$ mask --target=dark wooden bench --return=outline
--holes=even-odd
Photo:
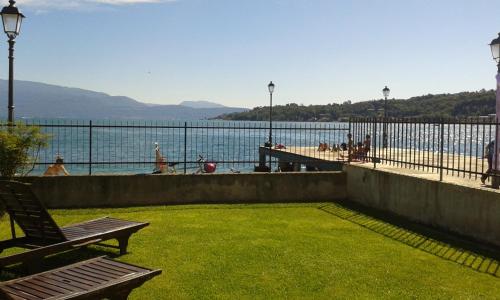
[[[30,250],[0,258],[0,267],[22,262],[31,265],[48,255],[102,242],[107,240],[116,239],[119,244],[120,254],[126,254],[129,238],[132,234],[149,225],[149,223],[129,221],[106,217],[60,228],[52,218],[44,206],[34,194],[28,184],[12,181],[0,181],[0,200],[11,218],[12,239],[0,241],[0,252],[11,247],[22,247]],[[16,237],[14,222],[19,226],[24,233],[25,237]]]
[[[161,270],[152,270],[112,260],[105,257],[100,257],[60,268],[26,277],[12,280],[6,282],[0,283],[0,299],[28,300],[51,299],[104,299],[119,300],[126,299],[132,290],[140,286],[145,282],[154,277],[161,274]]]

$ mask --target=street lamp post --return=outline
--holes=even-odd
[[[500,32],[497,38],[492,40],[490,44],[492,55],[497,64],[497,72],[496,79],[497,83],[496,96],[496,126],[495,147],[495,151],[492,164],[492,170],[494,174],[492,181],[492,188],[499,188],[500,184],[500,178],[498,177],[500,169],[500,161],[499,157],[500,151],[500,129],[498,124],[500,115]]]
[[[270,94],[270,101],[269,120],[270,124],[269,137],[269,172],[272,172],[272,158],[271,154],[272,144],[272,99],[274,98],[272,98],[275,86],[273,82],[271,81],[268,85],[268,90]]]
[[[384,114],[383,133],[383,148],[387,148],[388,144],[387,125],[387,103],[390,92],[390,90],[386,85],[385,87],[382,91],[385,98],[384,105]]]
[[[15,39],[19,34],[23,18],[25,17],[19,10],[15,5],[15,0],[9,0],[9,6],[5,6],[0,13],[2,18],[3,25],[4,31],[8,37],[9,49],[9,73],[8,96],[8,122],[12,123],[14,119],[14,101],[13,97],[14,83],[14,69],[13,65],[14,61],[14,49]]]

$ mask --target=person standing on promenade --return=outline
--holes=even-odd
[[[348,160],[350,161],[352,158],[353,152],[354,154],[352,135],[353,134],[349,133],[347,134],[348,142],[347,146],[348,154]]]
[[[485,154],[484,158],[487,158],[488,166],[487,172],[482,175],[481,180],[482,184],[485,184],[486,180],[491,176],[492,172],[492,162],[495,149],[494,141],[493,140],[486,146],[485,150]]]
[[[364,144],[363,147],[363,161],[368,161],[369,155],[368,157],[371,147],[371,136],[367,134],[365,138]]]
[[[168,170],[167,161],[165,157],[161,154],[160,148],[158,143],[155,143],[155,167],[153,171],[153,174],[159,174],[166,173]]]
[[[46,176],[57,176],[61,174],[61,173],[68,177],[69,173],[66,169],[65,170],[64,163],[63,158],[62,158],[58,155],[57,154],[55,164],[49,166],[43,175]]]

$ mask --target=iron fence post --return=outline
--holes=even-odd
[[[441,119],[440,130],[440,181],[443,181],[443,174],[444,148],[444,119]]]
[[[494,156],[492,160],[491,173],[493,174],[491,180],[492,184],[492,188],[497,189],[499,189],[500,185],[499,170],[498,168],[499,164],[497,160],[498,160],[498,151],[499,147],[498,143],[500,143],[499,119],[497,115],[495,118],[495,129],[494,150]]]
[[[90,120],[89,123],[89,175],[92,175],[92,120]]]
[[[185,122],[184,127],[184,174],[188,173],[187,172],[187,122]]]
[[[351,155],[349,147],[350,147],[350,141],[349,136],[347,139],[348,156],[348,157],[347,161],[349,165],[351,161]],[[350,135],[352,135],[351,131],[352,129],[352,119],[353,118],[349,117],[348,130],[348,136]]]
[[[372,159],[374,164],[374,168],[376,168],[376,164],[377,162],[376,158],[377,150],[377,118],[374,118],[373,127],[373,136],[374,140],[373,145],[373,157]]]
[[[350,116],[348,123],[348,133],[351,133],[352,120]]]

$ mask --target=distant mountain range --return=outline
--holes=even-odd
[[[244,111],[248,109],[235,107],[227,107],[219,104],[206,101],[185,101],[178,105],[163,105],[142,103],[131,98],[123,96],[113,96],[103,93],[76,88],[72,88],[27,81],[16,81],[14,94],[15,118],[55,118],[78,119],[135,119],[158,120],[195,120],[212,118],[218,115]],[[7,80],[0,80],[0,118],[7,118]]]
[[[223,108],[226,106],[217,103],[206,101],[184,101],[179,104],[180,105],[195,108]]]

